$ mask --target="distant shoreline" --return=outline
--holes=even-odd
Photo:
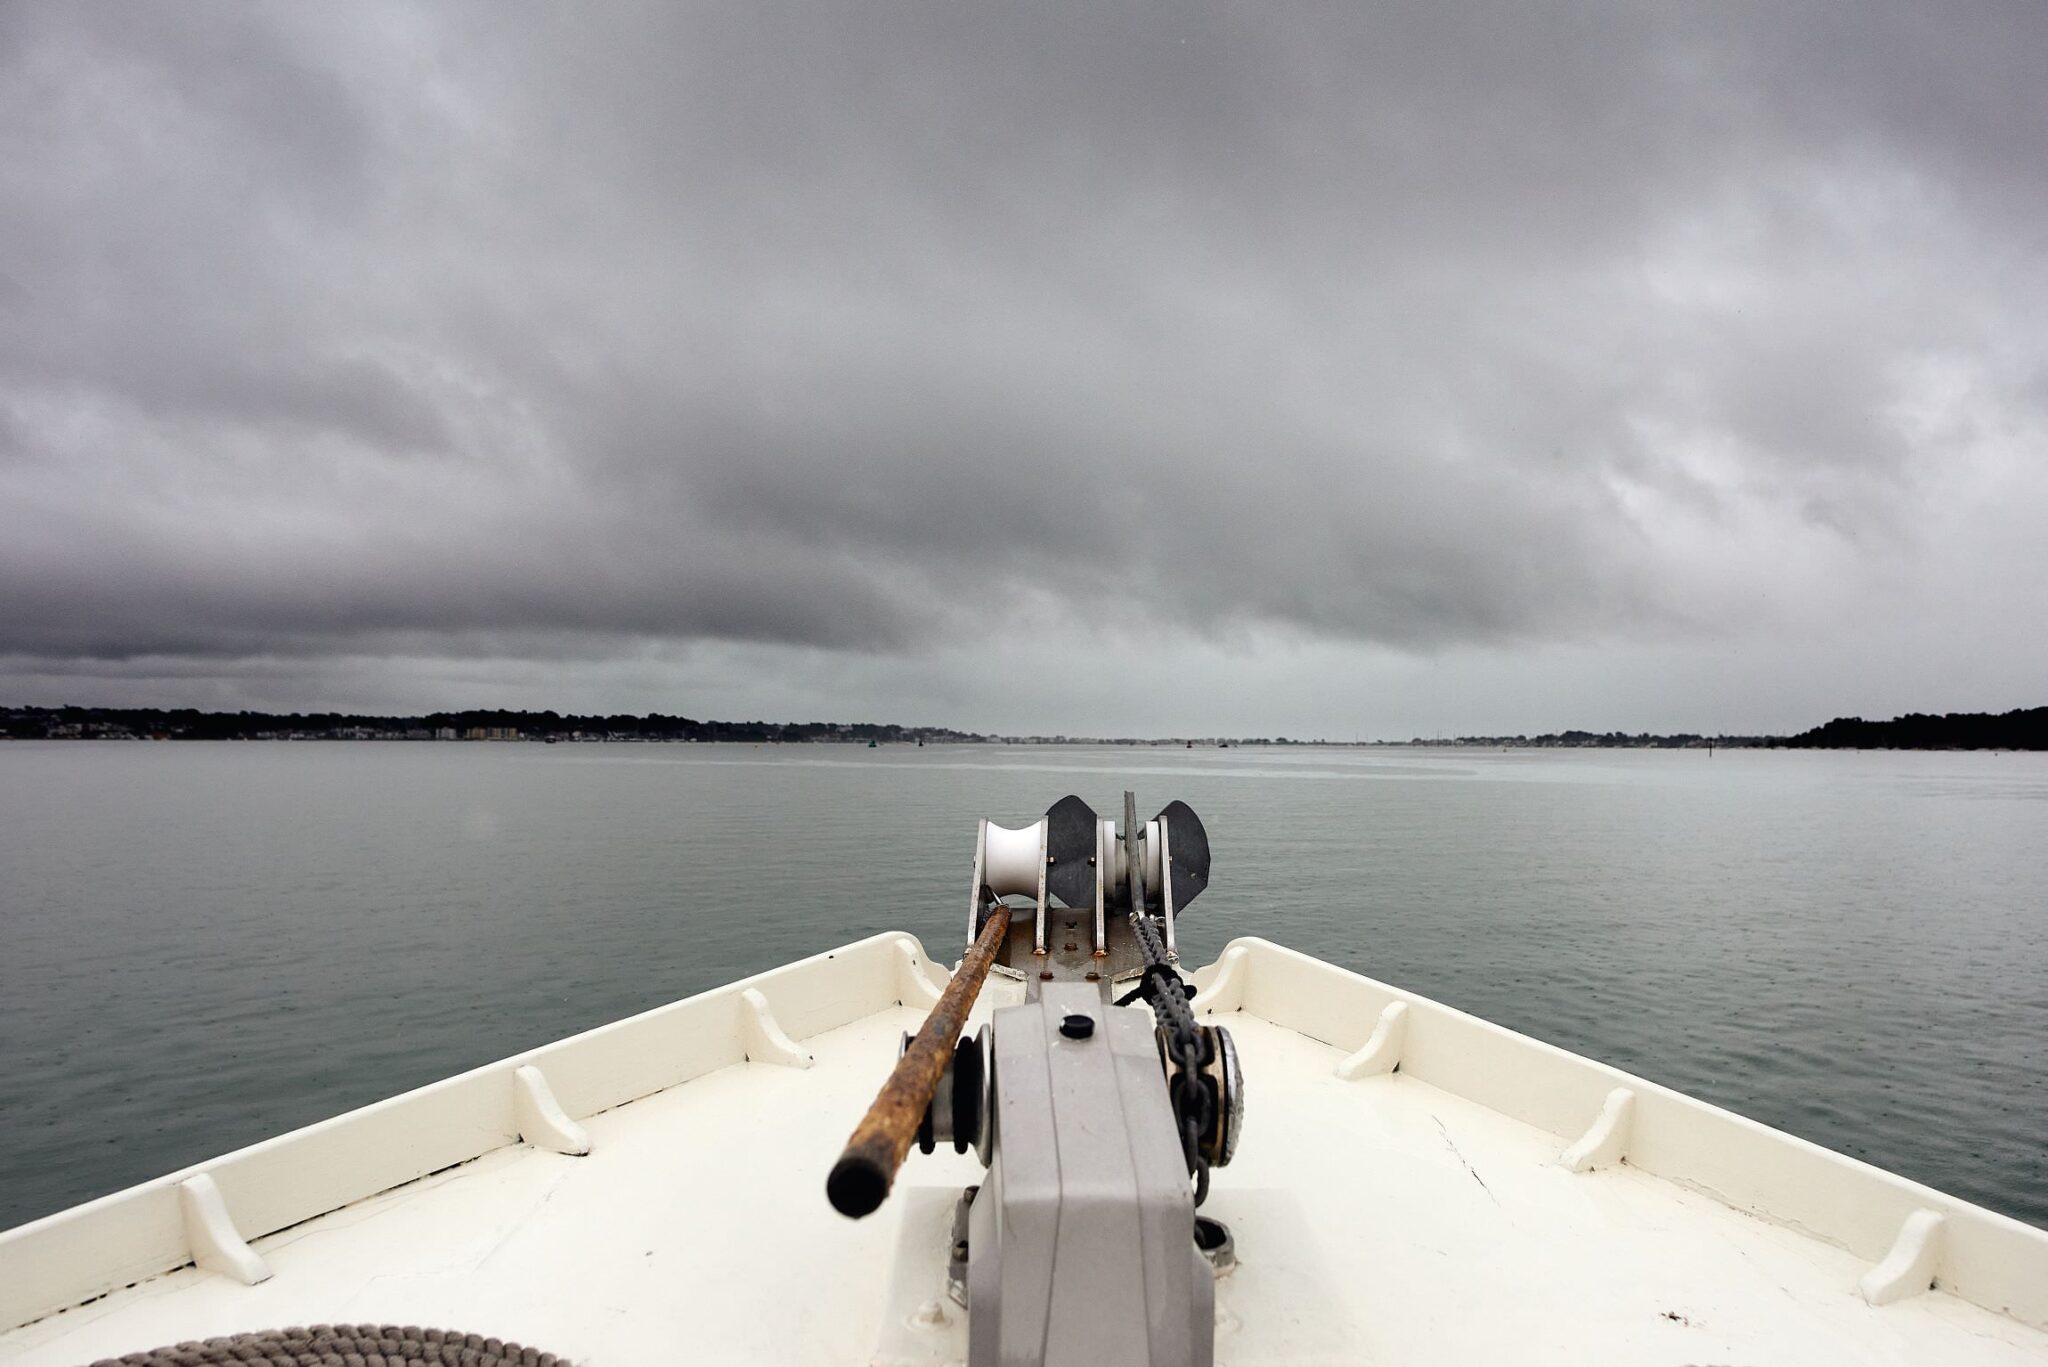
[[[609,716],[484,710],[386,716],[327,713],[202,712],[195,709],[36,707],[0,708],[0,739],[599,743],[604,742],[705,742],[868,745],[973,744],[1109,745],[1186,748],[1330,746],[1343,748],[1630,749],[1738,749],[1771,748],[1963,750],[2048,750],[2048,706],[1994,714],[1909,714],[1885,722],[1843,717],[1791,737],[1567,731],[1553,733],[1354,741],[1276,737],[1194,737],[1116,738],[1057,735],[1001,735],[882,723],[711,721],[659,714]]]

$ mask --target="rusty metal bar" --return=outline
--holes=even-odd
[[[851,1218],[861,1218],[881,1205],[924,1117],[971,1008],[1009,928],[1009,911],[998,903],[951,980],[852,1135],[828,1177],[827,1191],[833,1207]]]

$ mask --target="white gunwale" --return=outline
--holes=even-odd
[[[1840,1247],[1875,1264],[1887,1257],[1914,1213],[1927,1209],[1948,1216],[1933,1284],[1969,1302],[2037,1328],[2048,1328],[2048,1232],[1614,1068],[1263,939],[1234,939],[1215,963],[1191,975],[1200,989],[1222,974],[1230,978],[1222,1003],[1348,1052],[1363,1048],[1387,1004],[1408,1003],[1400,1073],[1558,1136],[1565,1143],[1586,1134],[1617,1087],[1634,1093],[1625,1163],[1715,1198],[1724,1204]]]
[[[0,1234],[0,1332],[193,1262],[179,1184],[204,1174],[217,1186],[236,1233],[249,1242],[520,1141],[517,1069],[539,1068],[566,1118],[578,1121],[742,1061],[748,1050],[743,994],[754,993],[791,1040],[801,1041],[900,1005],[923,1007],[924,979],[946,977],[909,934],[871,937],[453,1077]],[[1587,1132],[1616,1088],[1634,1093],[1623,1164],[1841,1248],[1874,1265],[1886,1259],[1916,1211],[1940,1214],[1942,1235],[1929,1274],[1940,1289],[2036,1328],[2048,1328],[2048,1233],[1605,1065],[1262,939],[1233,940],[1216,963],[1195,972],[1197,1002],[1245,1012],[1348,1054],[1363,1047],[1389,1004],[1406,1004],[1398,1077],[1364,1078],[1343,1085],[1364,1090],[1411,1078],[1556,1136],[1560,1150]],[[1596,1170],[1570,1180],[1595,1183],[1613,1178]]]
[[[744,1060],[749,1044],[742,1013],[746,993],[757,992],[785,1033],[798,1040],[851,1023],[904,1000],[907,948],[926,975],[944,981],[949,972],[926,959],[916,937],[894,931],[874,936],[466,1072],[198,1164],[0,1234],[0,1330],[21,1325],[195,1261],[177,1189],[187,1179],[205,1174],[218,1189],[236,1231],[249,1242],[520,1141],[517,1071],[529,1065],[544,1073],[562,1113],[575,1122]]]

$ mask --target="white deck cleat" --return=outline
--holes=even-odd
[[[1623,1161],[1633,1124],[1636,1099],[1632,1089],[1618,1087],[1608,1093],[1596,1118],[1586,1133],[1561,1153],[1559,1163],[1575,1174],[1616,1165]]]
[[[218,1187],[211,1176],[202,1172],[183,1180],[178,1187],[179,1205],[195,1266],[252,1286],[271,1278],[272,1270],[237,1232]]]
[[[558,1103],[543,1073],[534,1065],[523,1065],[514,1070],[515,1110],[519,1135],[523,1141],[536,1147],[571,1156],[589,1155],[591,1147],[587,1132],[567,1116]]]
[[[812,1067],[814,1057],[795,1043],[784,1031],[776,1019],[766,998],[759,990],[748,988],[739,995],[739,1010],[742,1045],[747,1061],[771,1063],[801,1069]]]
[[[1935,1281],[1946,1222],[1942,1213],[1932,1209],[1920,1209],[1909,1215],[1901,1226],[1897,1239],[1885,1259],[1859,1279],[1858,1288],[1864,1300],[1872,1306],[1888,1305],[1929,1290]]]
[[[1406,1038],[1407,1006],[1401,1002],[1393,1002],[1383,1008],[1366,1043],[1335,1066],[1335,1075],[1346,1081],[1393,1072],[1399,1065]]]

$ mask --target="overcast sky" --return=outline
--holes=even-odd
[[[504,705],[1091,733],[1372,736],[1561,729],[1784,730],[1848,715],[2048,704],[2048,8],[2040,4],[1033,4],[165,5],[0,4],[0,701],[395,710]]]

